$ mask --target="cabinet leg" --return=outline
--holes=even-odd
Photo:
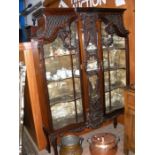
[[[58,155],[57,144],[57,136],[53,134],[50,135],[50,140],[53,147],[54,153],[54,155]]]
[[[47,144],[46,148],[49,153],[51,153],[51,146],[50,137],[50,133],[43,125],[43,130],[47,140]]]
[[[113,121],[113,125],[115,129],[117,126],[117,117],[115,117]]]

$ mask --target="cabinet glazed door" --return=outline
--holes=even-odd
[[[126,36],[127,32],[121,24],[122,24],[122,20],[119,15],[104,15],[106,16],[102,17],[101,24],[101,33],[102,41],[103,67],[102,65],[103,71],[104,80],[105,104],[105,109],[106,109],[105,113],[107,114],[123,108],[124,106],[123,88],[127,85],[127,49],[127,43]]]
[[[65,127],[69,125],[76,124],[83,122],[84,122],[83,107],[82,95],[81,88],[81,78],[79,51],[78,43],[77,26],[75,20],[72,20],[64,26],[59,27],[59,29],[55,38],[52,42],[44,44],[43,47],[44,55],[44,59],[46,75],[47,84],[49,100],[53,129],[56,130]],[[54,23],[58,22],[59,21],[55,20]]]

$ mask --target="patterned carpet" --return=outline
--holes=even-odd
[[[90,155],[89,148],[89,143],[87,141],[88,137],[89,138],[96,133],[107,132],[113,133],[114,134],[120,138],[120,142],[118,144],[118,150],[116,155],[124,155],[123,150],[123,143],[124,133],[124,129],[123,125],[119,124],[118,123],[116,130],[113,126],[113,124],[109,124],[111,125],[108,125],[104,127],[100,128],[88,133],[81,136],[82,138],[83,136],[84,140],[82,144],[83,150],[83,151],[82,155]],[[23,149],[24,151],[23,155],[54,155],[53,153],[49,154],[46,150],[38,151],[38,150],[34,143],[33,143],[31,138],[28,133],[26,129],[24,129],[23,140]],[[131,151],[129,154],[130,155],[134,155]]]

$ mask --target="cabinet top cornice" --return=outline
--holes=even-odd
[[[58,15],[63,13],[64,15],[70,13],[74,14],[82,12],[94,13],[96,12],[101,13],[99,12],[104,13],[122,13],[127,9],[121,8],[97,8],[91,7],[93,8],[41,8],[37,10],[37,11],[32,14],[33,18],[37,18],[42,15],[44,15],[42,14],[49,16],[47,15],[53,14]]]

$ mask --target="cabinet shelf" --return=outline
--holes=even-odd
[[[102,47],[103,51],[106,50],[106,51],[117,50],[124,50],[125,52],[126,48],[113,47],[107,47],[109,48],[105,47]]]
[[[55,131],[57,129],[58,129],[62,128],[68,125],[69,124],[70,125],[74,124],[73,125],[80,122],[83,122],[83,115],[82,114],[78,114],[78,118],[77,122],[76,119],[74,115],[72,117],[68,117],[66,118],[65,116],[65,119],[61,117],[56,119],[53,119],[53,123]]]
[[[103,69],[105,72],[108,71],[113,71],[121,69],[125,70],[127,68],[125,67],[120,67],[114,66],[116,67],[111,67],[109,68],[107,67]]]
[[[77,55],[75,53],[71,53],[71,54],[58,55],[52,56],[45,56],[44,59],[55,58],[60,57],[64,57],[73,55]]]
[[[81,94],[79,93],[77,93],[77,97],[75,99],[73,95],[66,95],[59,97],[53,98],[55,99],[50,99],[50,105],[52,106],[56,104],[63,103],[63,101],[65,105],[65,102],[71,102],[75,101],[79,99],[81,99]]]
[[[122,89],[126,87],[127,86],[125,86],[118,84],[114,84],[116,85],[111,85],[111,86],[110,90],[109,88],[105,88],[105,93],[108,92],[109,92],[116,89],[121,88]]]
[[[58,82],[59,82],[70,79],[76,78],[80,78],[80,76],[74,75],[74,77],[69,77],[62,79],[54,80],[50,79],[52,80],[47,80],[47,83]]]
[[[89,75],[98,73],[99,72],[99,68],[95,69],[88,69],[86,70]]]
[[[124,106],[121,102],[117,101],[114,103],[115,104],[110,106],[112,107],[108,106],[106,108],[106,113],[110,113],[116,110],[123,109],[124,107]]]

